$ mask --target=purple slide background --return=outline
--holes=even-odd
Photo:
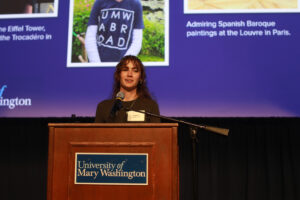
[[[183,3],[170,1],[170,40],[169,44],[170,54],[170,67],[147,67],[148,85],[160,106],[161,114],[168,116],[224,117],[235,117],[300,116],[300,61],[300,27],[297,25],[300,19],[300,15],[296,13],[260,14],[183,14]],[[0,19],[0,26],[17,25],[45,25],[48,33],[52,34],[53,40],[45,41],[0,42],[0,75],[0,90],[3,85],[8,85],[1,97],[6,98],[32,98],[32,107],[17,107],[13,109],[4,106],[0,106],[0,117],[53,117],[70,116],[74,113],[78,116],[94,116],[96,107],[98,102],[110,96],[114,67],[94,68],[66,68],[68,38],[69,1],[60,1],[58,18],[22,19]],[[258,21],[276,21],[278,29],[287,29],[293,34],[289,37],[249,37],[225,38],[217,37],[211,38],[203,37],[186,38],[186,24],[188,20],[229,21],[249,20]]]

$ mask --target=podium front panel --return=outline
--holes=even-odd
[[[49,124],[49,152],[48,175],[48,200],[58,200],[62,199],[66,200],[99,199],[114,200],[119,199],[142,200],[156,200],[160,199],[165,200],[178,199],[178,158],[177,135],[177,124],[137,124],[130,123],[126,124]]]

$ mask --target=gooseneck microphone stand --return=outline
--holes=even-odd
[[[136,110],[123,107],[126,111],[133,111],[151,116],[175,122],[182,124],[188,125],[190,130],[190,137],[192,140],[192,151],[193,157],[192,155],[193,161],[193,198],[194,200],[198,200],[198,195],[197,191],[198,187],[198,173],[197,169],[198,167],[197,158],[196,143],[198,142],[197,137],[197,133],[198,129],[202,129],[210,131],[221,135],[228,136],[229,130],[230,129],[227,129],[216,127],[204,125],[200,125],[188,122],[182,120],[178,120],[173,118],[167,117],[160,115],[154,114],[149,112]]]

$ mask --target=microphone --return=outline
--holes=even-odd
[[[112,117],[114,117],[117,111],[118,111],[123,107],[122,104],[122,100],[123,100],[125,96],[123,92],[122,93],[121,91],[117,93],[114,103],[111,110],[110,115]]]

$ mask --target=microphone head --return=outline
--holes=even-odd
[[[124,93],[120,91],[116,94],[116,99],[118,99],[123,100],[125,97]]]

